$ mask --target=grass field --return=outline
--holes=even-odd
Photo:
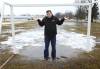
[[[67,58],[65,58],[65,61],[58,61],[54,62],[50,61],[36,60],[25,60],[28,59],[23,56],[19,55],[18,54],[13,57],[2,69],[100,69],[100,53],[99,55],[100,49],[100,45],[98,44],[96,45],[94,50],[90,52],[85,52],[79,53],[81,54],[76,57],[73,57],[69,59]],[[25,23],[16,24],[15,27],[16,25],[16,30],[19,29],[23,30],[21,31],[17,31],[16,34],[23,32],[24,32],[24,30],[34,29],[34,28],[38,26],[36,22],[37,21],[29,21]],[[67,29],[69,31],[73,31],[75,32],[82,33],[86,34],[86,26],[83,25],[85,24],[78,24],[75,26],[70,26],[66,25],[65,24],[64,29]],[[8,36],[11,36],[11,33],[8,31],[11,31],[10,25],[4,25],[3,28],[3,32],[0,38],[0,42],[7,40]],[[96,36],[96,39],[100,39],[100,23],[92,23],[92,26],[91,35]],[[9,57],[13,54],[9,52],[9,49],[6,49],[4,50],[0,53],[0,65],[2,65],[7,59]],[[73,29],[75,30],[70,30]]]

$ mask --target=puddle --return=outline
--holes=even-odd
[[[41,47],[36,46],[38,47],[34,46],[36,47],[28,46],[30,47],[26,47],[21,50],[19,54],[27,57],[27,59],[43,59],[43,53],[44,47],[40,46]],[[56,49],[57,53],[56,54],[58,59],[63,59],[64,56],[65,60],[67,58],[77,57],[77,56],[80,52],[84,52],[83,51],[78,49],[74,49],[70,47],[64,46],[57,46]],[[50,54],[51,56],[51,45],[49,48],[49,55],[51,58]]]

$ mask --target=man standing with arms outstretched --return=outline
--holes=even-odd
[[[55,60],[56,58],[56,39],[57,29],[56,25],[59,24],[57,25],[62,25],[65,19],[66,18],[63,18],[60,20],[56,17],[53,15],[51,10],[47,10],[46,12],[46,16],[41,20],[39,19],[37,20],[39,25],[41,26],[45,26],[44,33],[44,40],[45,44],[44,55],[44,59],[47,60],[49,59],[49,45],[51,41],[52,50],[51,54],[52,60]]]

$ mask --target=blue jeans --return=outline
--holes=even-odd
[[[56,35],[55,35],[51,37],[47,36],[45,36],[45,44],[44,55],[44,59],[48,59],[49,57],[49,45],[51,41],[52,52],[51,53],[52,60],[53,59],[57,58],[56,57]]]

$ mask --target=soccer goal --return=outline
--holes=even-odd
[[[93,3],[80,3],[66,4],[12,4],[5,2],[1,2],[3,3],[1,11],[0,25],[0,34],[2,31],[2,23],[4,15],[4,9],[5,5],[8,5],[10,8],[10,20],[12,32],[13,42],[15,39],[15,28],[14,19],[14,15],[13,8],[16,7],[47,7],[60,6],[88,6],[88,18],[87,31],[87,36],[90,36],[91,30],[91,18],[92,6],[94,3],[98,3],[100,1],[96,1]]]

